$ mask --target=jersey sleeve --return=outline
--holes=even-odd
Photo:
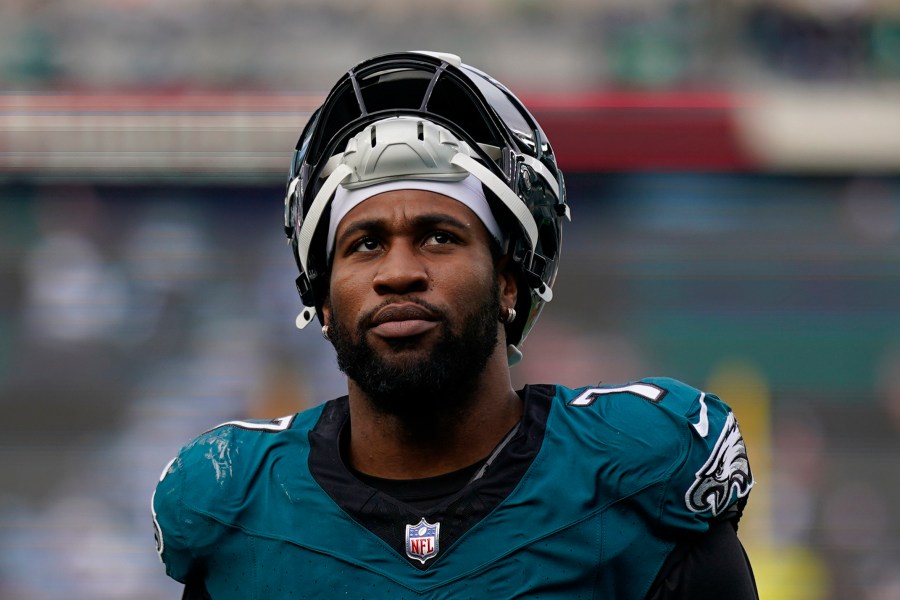
[[[205,572],[207,561],[221,550],[223,540],[245,513],[247,499],[259,478],[266,479],[271,449],[279,444],[273,435],[289,430],[294,423],[296,414],[271,420],[228,421],[192,439],[164,469],[152,498],[152,513],[159,554],[169,576],[183,583]],[[319,412],[309,411],[307,419],[315,420]]]
[[[677,535],[707,532],[713,522],[725,519],[736,520],[754,483],[746,447],[735,416],[729,407],[717,397],[672,379],[648,378],[622,385],[603,385],[572,390],[558,387],[557,393],[564,404],[569,437],[579,440],[572,445],[587,450],[585,461],[596,472],[603,494],[625,502],[661,530]]]
[[[746,446],[734,414],[730,408],[717,397],[673,380],[655,380],[667,393],[658,401],[658,407],[669,413],[674,424],[682,430],[678,436],[684,440],[683,451],[677,456],[664,494],[660,519],[663,526],[702,532],[708,530],[710,522],[724,518],[736,513],[736,509],[742,507],[754,483]]]
[[[151,500],[151,507],[157,551],[166,568],[166,573],[175,580],[185,582],[191,571],[193,560],[188,541],[189,532],[183,527],[182,499],[184,472],[181,462],[181,453],[165,466]]]
[[[232,464],[232,430],[227,427],[220,427],[195,438],[164,468],[152,498],[152,514],[158,552],[169,576],[183,584],[194,572],[201,569],[206,550],[212,547],[222,532],[222,526],[204,507],[220,507],[228,502]]]

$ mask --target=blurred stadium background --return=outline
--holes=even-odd
[[[295,331],[294,264],[281,237],[282,197],[290,152],[309,113],[344,69],[371,55],[399,49],[429,48],[453,52],[504,81],[532,107],[557,149],[567,180],[574,219],[567,232],[556,297],[529,341],[516,380],[579,384],[666,374],[718,393],[738,409],[759,483],[740,531],[754,561],[764,599],[900,599],[900,274],[900,7],[895,0],[507,0],[501,1],[213,0],[5,0],[0,6],[0,430],[0,599],[158,599],[179,597],[155,556],[148,500],[162,465],[194,434],[233,417],[276,417],[343,393],[343,381],[321,336]]]

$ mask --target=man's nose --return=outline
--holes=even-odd
[[[380,294],[399,294],[427,290],[429,275],[423,260],[409,243],[395,243],[387,250],[379,263],[379,267],[373,280],[374,289]]]

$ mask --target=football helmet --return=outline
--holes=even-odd
[[[300,273],[296,283],[304,307],[296,321],[302,329],[318,315],[327,292],[330,251],[326,244],[330,205],[336,186],[357,187],[391,179],[410,178],[457,180],[472,174],[482,183],[495,218],[502,224],[506,239],[500,241],[504,252],[509,253],[517,270],[520,289],[515,320],[506,327],[510,365],[522,357],[518,348],[534,325],[544,304],[551,300],[561,244],[561,219],[569,216],[563,178],[548,140],[533,116],[507,88],[483,72],[465,64],[456,55],[428,52],[403,52],[374,57],[352,68],[340,79],[308,121],[297,144],[291,164],[285,199],[284,224]],[[372,161],[360,157],[374,154],[384,160]]]

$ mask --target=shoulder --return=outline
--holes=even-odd
[[[160,485],[171,479],[171,485],[177,485],[180,479],[187,478],[191,480],[190,490],[181,492],[181,501],[203,506],[203,496],[214,494],[217,502],[221,500],[221,492],[237,486],[249,485],[246,475],[258,469],[260,465],[270,459],[272,453],[287,444],[294,456],[304,453],[303,449],[307,444],[307,433],[317,420],[323,409],[323,405],[306,411],[270,420],[240,420],[228,421],[210,429],[196,437],[183,447],[162,475]]]
[[[601,384],[572,389],[557,385],[558,396],[569,405],[576,407],[603,406],[610,403],[639,399],[661,407],[670,412],[688,413],[691,406],[703,392],[682,382],[670,378],[652,377],[621,384]]]
[[[186,576],[194,556],[202,553],[203,548],[214,544],[220,532],[217,524],[233,521],[240,513],[241,507],[261,473],[270,468],[280,455],[299,461],[305,460],[308,430],[316,423],[323,406],[272,420],[230,421],[208,430],[187,443],[164,468],[152,498],[151,505],[158,551],[170,575],[179,580]]]
[[[706,521],[718,517],[746,498],[753,484],[746,445],[731,408],[716,396],[676,380],[667,378],[648,378],[619,385],[602,385],[573,389],[557,386],[557,415],[598,451],[608,456],[612,464],[609,468],[636,487],[658,483],[663,497],[659,500],[664,508],[661,518],[674,526],[704,529]]]
[[[572,389],[556,385],[557,413],[567,420],[575,421],[577,427],[610,429],[640,441],[655,440],[654,446],[688,443],[691,420],[698,423],[700,407],[708,402],[704,392],[674,379],[662,378],[647,378],[622,384],[603,384]],[[671,448],[665,448],[662,453],[669,456]]]

